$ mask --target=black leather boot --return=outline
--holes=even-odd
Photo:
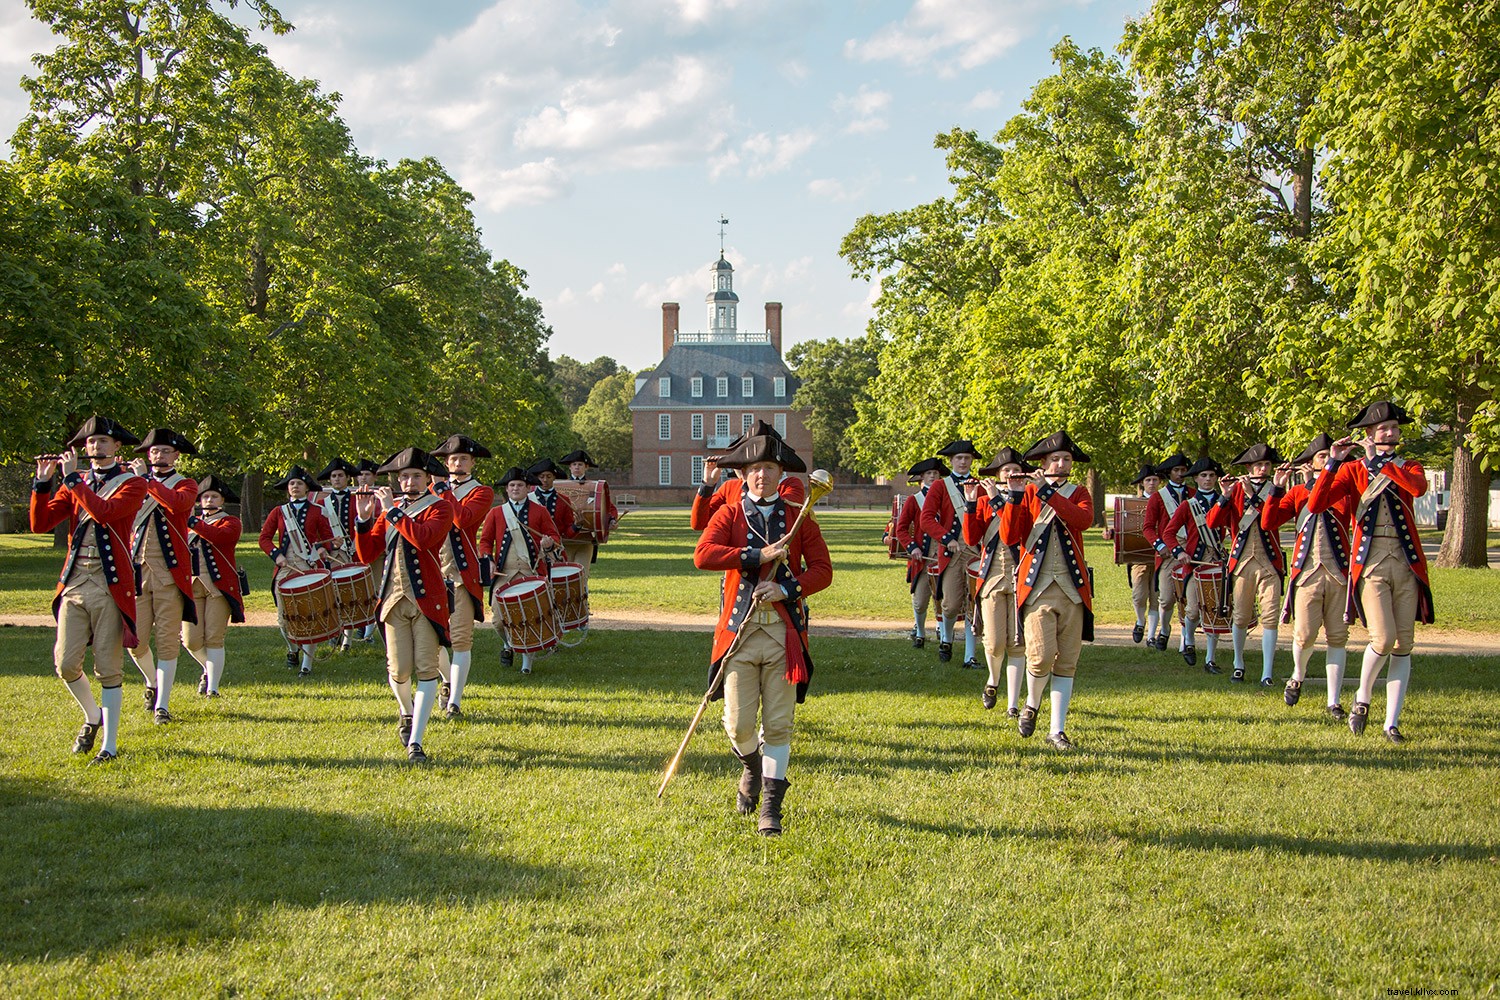
[[[758,824],[758,833],[768,836],[778,836],[782,829],[781,823],[782,815],[782,800],[789,785],[789,781],[785,779],[763,778],[763,795]]]
[[[738,785],[737,802],[737,812],[742,815],[748,815],[755,811],[760,801],[762,789],[762,755],[758,751],[748,755],[734,754],[745,765]]]

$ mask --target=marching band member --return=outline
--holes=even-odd
[[[272,585],[272,596],[278,612],[278,622],[285,637],[286,631],[281,597],[277,585],[283,578],[308,571],[327,559],[328,547],[332,542],[332,528],[320,509],[309,501],[309,494],[319,488],[317,483],[301,466],[293,465],[286,475],[271,487],[288,491],[288,502],[272,509],[267,516],[259,536],[259,546],[275,564]],[[312,674],[314,644],[294,644],[288,636],[287,667],[297,670],[300,656],[300,677]]]
[[[1401,442],[1401,425],[1412,421],[1403,408],[1384,399],[1367,405],[1347,426],[1367,433],[1358,443],[1348,436],[1331,445],[1329,464],[1313,487],[1305,509],[1316,515],[1330,509],[1342,498],[1357,503],[1353,519],[1353,552],[1345,620],[1357,615],[1370,631],[1370,643],[1364,654],[1356,703],[1347,720],[1356,736],[1365,730],[1375,683],[1388,657],[1385,735],[1393,743],[1405,742],[1398,725],[1410,676],[1416,621],[1432,624],[1434,608],[1425,555],[1411,504],[1429,488],[1422,464],[1396,456]],[[1365,452],[1365,459],[1350,461],[1357,446]]]
[[[378,464],[368,459],[360,459],[355,465],[355,492],[371,492],[376,488]],[[373,622],[363,628],[362,640],[367,643],[372,643],[378,626],[378,622]]]
[[[1147,643],[1148,648],[1154,648],[1159,626],[1157,596],[1154,591],[1157,575],[1156,566],[1129,562],[1126,566],[1128,581],[1131,587],[1132,603],[1136,619],[1132,634],[1132,641],[1139,644],[1148,633],[1153,640]],[[1137,496],[1149,499],[1156,495],[1161,485],[1160,475],[1154,465],[1147,464],[1142,466],[1132,483],[1137,489]],[[1103,533],[1105,540],[1114,538],[1113,529],[1107,528]]]
[[[690,514],[690,527],[695,531],[703,531],[714,513],[723,506],[739,504],[743,491],[743,482],[732,470],[725,470],[731,474],[720,484],[721,469],[717,459],[710,458],[705,461],[703,480],[694,497]],[[800,505],[805,497],[805,491],[801,480],[793,472],[807,472],[799,457],[795,464],[802,467],[785,470],[777,486],[778,494],[788,502]],[[750,429],[733,440],[725,449],[726,454],[733,451],[752,437],[767,436],[781,440],[781,434],[763,420],[756,420]]]
[[[1293,675],[1287,682],[1283,696],[1288,707],[1297,705],[1319,630],[1324,632],[1326,643],[1327,712],[1338,722],[1348,717],[1339,699],[1347,660],[1348,627],[1343,617],[1347,601],[1349,558],[1349,526],[1353,511],[1353,499],[1343,495],[1322,513],[1314,514],[1306,509],[1312,486],[1325,473],[1333,440],[1325,433],[1319,434],[1291,464],[1307,470],[1307,482],[1290,485],[1291,470],[1278,470],[1278,483],[1288,488],[1283,502],[1296,517],[1296,538],[1280,621],[1293,624]]]
[[[592,563],[597,560],[598,544],[591,539],[578,537],[563,540],[567,560],[581,565],[585,585],[590,575]],[[588,469],[596,466],[586,451],[580,449],[563,456],[560,463],[568,468],[568,478],[575,482],[587,482]],[[606,512],[599,512],[595,515],[607,517],[607,529],[612,530],[618,522],[618,509],[611,499]]]
[[[576,536],[578,532],[572,506],[567,497],[554,488],[557,478],[567,478],[567,473],[550,459],[541,459],[525,470],[527,474],[537,484],[528,495],[529,499],[542,505],[552,518],[564,542]]]
[[[132,555],[137,581],[137,629],[141,641],[132,651],[133,660],[145,679],[145,709],[158,725],[170,722],[169,702],[181,646],[181,632],[184,621],[196,622],[187,523],[197,497],[197,482],[176,472],[175,463],[179,454],[196,454],[196,449],[184,436],[168,428],[153,428],[135,450],[150,460],[134,459],[132,469],[143,480],[147,494],[133,524]]]
[[[330,564],[344,565],[354,561],[353,540],[354,511],[352,501],[351,477],[357,472],[357,468],[340,457],[336,457],[314,477],[327,482],[329,489],[322,491],[314,498],[331,528],[332,540],[329,550]],[[360,628],[347,628],[340,640],[339,648],[343,653],[350,650],[353,639],[360,635]]]
[[[962,541],[962,513],[965,508],[963,486],[968,481],[972,462],[978,457],[976,447],[967,438],[950,442],[936,454],[951,458],[952,472],[931,488],[924,500],[921,521],[921,529],[939,542],[937,596],[939,603],[939,660],[945,662],[951,660],[954,622],[964,614],[968,597],[966,567],[975,554]],[[965,658],[962,665],[967,669],[978,669],[974,656],[974,637],[970,622],[964,617]]]
[[[1005,504],[1001,513],[1000,542],[1021,547],[1015,596],[1025,638],[1028,678],[1026,702],[1018,720],[1018,732],[1024,739],[1034,732],[1042,693],[1051,678],[1051,717],[1048,742],[1062,752],[1075,747],[1064,730],[1082,643],[1093,639],[1092,576],[1086,562],[1082,533],[1094,523],[1090,491],[1068,481],[1074,462],[1090,461],[1063,430],[1036,443],[1021,457],[1041,466],[1028,477],[1015,468],[1007,480],[1011,491],[1023,491],[1019,501]]]
[[[427,762],[422,743],[437,693],[439,649],[450,644],[448,594],[438,556],[454,521],[454,504],[430,491],[430,455],[411,446],[391,458],[376,471],[395,474],[402,494],[397,498],[389,487],[378,487],[372,496],[357,496],[356,554],[366,565],[382,564],[378,615],[386,640],[388,680],[400,710],[398,734],[411,762]]]
[[[1278,530],[1293,514],[1282,502],[1285,489],[1273,480],[1272,473],[1284,460],[1275,448],[1260,442],[1243,451],[1232,463],[1247,467],[1248,477],[1232,484],[1225,497],[1227,522],[1233,534],[1225,583],[1232,587],[1234,667],[1230,681],[1241,682],[1245,679],[1245,646],[1249,626],[1258,620],[1262,631],[1262,687],[1272,686],[1285,563]]]
[[[497,484],[505,491],[506,499],[487,513],[480,535],[479,553],[490,558],[494,567],[492,594],[492,611],[494,596],[520,576],[547,575],[542,558],[560,550],[564,544],[555,523],[543,505],[529,501],[530,477],[518,466],[513,466],[504,473]],[[501,663],[506,666],[513,665],[513,653],[497,613],[496,624],[501,631],[502,644]],[[523,653],[520,673],[532,673],[533,653]]]
[[[46,534],[67,520],[71,540],[52,603],[58,630],[53,652],[55,668],[84,713],[84,722],[71,751],[88,754],[102,734],[102,746],[90,763],[115,761],[122,703],[123,649],[137,646],[135,586],[129,570],[129,542],[135,518],[146,494],[144,480],[120,466],[115,457],[122,446],[135,445],[139,440],[110,418],[95,416],[86,421],[69,439],[61,456],[42,456],[37,461],[29,511],[30,531]],[[98,703],[82,667],[87,647],[93,646],[93,671],[102,688]],[[89,460],[88,472],[78,470],[79,447]],[[52,478],[60,471],[63,480],[54,493]]]
[[[723,456],[720,465],[740,468],[745,485],[741,502],[716,510],[695,549],[694,562],[699,569],[723,572],[723,602],[712,645],[710,677],[722,669],[723,723],[733,751],[744,767],[738,786],[737,809],[742,815],[753,812],[759,800],[758,832],[769,837],[780,834],[795,709],[805,696],[813,668],[808,648],[805,598],[829,586],[833,567],[816,521],[804,518],[793,538],[787,535],[797,516],[778,492],[778,483],[788,467],[805,466],[783,440],[757,435]]]
[[[242,521],[222,510],[226,502],[238,502],[238,496],[218,477],[210,475],[198,482],[198,503],[202,513],[188,518],[189,541],[196,619],[182,623],[182,643],[203,668],[198,688],[199,695],[217,699],[225,665],[225,638],[228,622],[245,622],[241,584],[235,557],[235,547],[242,535]]]
[[[446,463],[447,481],[435,483],[433,490],[453,507],[453,524],[440,551],[442,571],[452,590],[452,610],[450,616],[451,664],[444,663],[445,651],[439,650],[440,669],[447,667],[439,693],[438,705],[449,719],[462,717],[461,700],[471,667],[475,623],[484,621],[484,594],[477,541],[479,528],[490,511],[494,496],[493,489],[480,483],[473,475],[476,459],[493,457],[488,449],[463,434],[454,434],[431,453]]]
[[[1014,448],[1003,447],[977,475],[988,478],[966,484],[967,505],[963,525],[964,542],[981,552],[981,580],[975,603],[976,622],[982,634],[989,675],[980,699],[986,711],[996,707],[1002,662],[1006,669],[1009,718],[1018,718],[1021,680],[1026,667],[1025,646],[1021,636],[1015,592],[1019,549],[1000,540],[1001,514],[1004,505],[1021,503],[1025,490],[1011,490],[1010,481],[1034,470]],[[1005,482],[1003,490],[994,480]]]
[[[1182,656],[1189,665],[1196,665],[1195,634],[1202,617],[1201,592],[1195,581],[1201,577],[1209,577],[1212,566],[1221,566],[1228,560],[1224,548],[1224,530],[1229,518],[1224,512],[1226,502],[1218,488],[1223,467],[1210,457],[1203,457],[1188,470],[1197,488],[1176,510],[1163,527],[1160,537],[1170,550],[1174,563],[1174,581],[1183,581],[1185,613]],[[1206,652],[1204,670],[1211,674],[1223,673],[1216,663],[1217,633],[1205,630]],[[1184,532],[1184,542],[1178,543],[1179,531]]]
[[[923,505],[935,482],[952,472],[940,458],[932,457],[915,464],[908,470],[908,480],[921,482],[917,492],[905,498],[897,521],[896,530],[898,544],[907,552],[906,577],[911,595],[914,626],[911,636],[912,647],[920,649],[925,645],[925,624],[933,588],[933,574],[928,571],[929,561],[937,558],[933,550],[935,541],[921,529],[921,516]]]
[[[1177,603],[1177,590],[1174,575],[1175,563],[1170,557],[1170,548],[1162,537],[1162,529],[1191,491],[1186,480],[1191,461],[1180,451],[1156,466],[1157,475],[1167,479],[1149,499],[1143,520],[1143,535],[1155,550],[1155,587],[1158,605],[1158,631],[1152,633],[1151,643],[1158,651],[1164,651],[1170,636],[1173,611]],[[1184,652],[1190,637],[1184,633],[1180,640],[1179,650]]]

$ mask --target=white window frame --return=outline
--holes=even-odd
[[[700,376],[695,376],[690,379],[690,394],[692,398],[701,398],[703,395],[703,378]]]
[[[690,428],[690,434],[691,440],[700,441],[704,439],[704,425],[703,414],[699,413],[695,413],[691,415]]]
[[[659,439],[665,441],[671,440],[672,433],[671,420],[671,414],[662,412],[659,416]]]
[[[754,392],[754,376],[742,376],[741,394],[743,398],[749,398],[753,396]]]
[[[742,435],[748,432],[754,424],[754,417],[753,413],[742,413],[741,432]]]
[[[785,412],[778,412],[773,415],[773,426],[777,433],[784,437],[787,432],[787,418]]]
[[[774,395],[777,398],[786,398],[787,381],[785,376],[778,376],[773,379]]]
[[[672,460],[670,455],[661,455],[659,458],[658,477],[659,485],[664,486],[668,486],[672,485]]]
[[[729,394],[729,380],[727,376],[720,376],[716,378],[716,394],[718,398],[727,398]]]
[[[719,413],[715,415],[715,437],[722,438],[729,438],[730,415],[726,413]]]
[[[702,485],[704,479],[705,457],[700,455],[694,455],[691,459],[691,485],[696,486]]]
[[[661,376],[658,381],[658,398],[670,398],[671,394],[671,380],[670,376]]]

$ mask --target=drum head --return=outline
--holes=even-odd
[[[278,589],[286,591],[294,591],[308,588],[328,579],[329,575],[327,572],[312,572],[308,573],[301,573],[295,576],[289,577],[279,582]]]
[[[517,600],[546,587],[548,583],[538,578],[532,578],[519,581],[501,590],[498,596],[499,600]]]
[[[969,575],[977,578],[982,575],[983,557],[979,557],[969,561],[966,568]]]
[[[338,580],[342,580],[360,576],[368,572],[368,567],[361,564],[344,566],[334,569],[331,574],[334,579]]]
[[[550,576],[554,581],[561,580],[567,580],[581,576],[583,571],[581,565],[574,563],[560,563],[552,566],[550,570]]]

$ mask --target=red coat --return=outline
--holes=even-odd
[[[700,493],[695,493],[690,516],[690,528],[700,532],[706,528],[712,517],[719,509],[727,505],[740,504],[743,494],[744,480],[736,476],[725,479],[711,495],[705,497]],[[794,475],[785,477],[778,485],[778,493],[781,498],[793,504],[801,505],[805,498],[805,489],[800,478]]]
[[[228,601],[231,612],[231,622],[245,622],[242,597],[235,556],[235,547],[242,534],[242,521],[231,515],[221,515],[211,521],[195,515],[188,519],[192,568],[193,576],[206,576]]]
[[[1332,567],[1347,584],[1349,565],[1349,526],[1353,511],[1353,502],[1347,497],[1340,497],[1329,509],[1318,514],[1309,513],[1297,530],[1281,620],[1285,624],[1292,622],[1295,592],[1312,550],[1315,531],[1329,532],[1337,565]],[[1279,502],[1295,517],[1303,513],[1311,496],[1311,487],[1299,483],[1288,490]],[[1327,473],[1318,473],[1316,478],[1321,478]]]
[[[290,544],[284,516],[285,504],[273,508],[267,516],[259,536],[259,546],[273,560],[288,551]],[[332,542],[332,528],[317,504],[308,500],[301,513],[301,528],[310,548],[322,546],[326,549]],[[283,567],[278,567],[273,575],[273,582],[282,575]]]
[[[80,546],[90,543],[98,547],[108,589],[122,617],[123,645],[127,648],[137,647],[135,587],[129,552],[133,523],[146,494],[144,479],[121,469],[103,487],[109,496],[101,496],[89,485],[87,474],[76,472],[65,478],[61,487],[54,494],[50,483],[34,485],[30,503],[30,529],[38,533],[50,532],[66,519],[69,526],[70,546],[55,593],[53,609],[57,617],[63,591],[73,571]],[[80,530],[79,523],[84,515],[92,520],[94,530]],[[120,476],[126,477],[110,491],[109,486]]]
[[[1248,543],[1251,531],[1257,530],[1274,567],[1281,574],[1285,575],[1285,561],[1279,537],[1279,527],[1293,516],[1294,511],[1283,502],[1285,491],[1280,487],[1272,486],[1262,497],[1259,518],[1242,532],[1236,531],[1246,512],[1248,495],[1244,481],[1237,481],[1226,495],[1227,505],[1222,516],[1229,532],[1234,533],[1229,554],[1228,574],[1234,573]]]
[[[488,512],[483,524],[480,537],[480,555],[492,557],[496,574],[501,571],[508,557],[511,541],[504,514],[504,507],[510,503],[508,498]],[[561,536],[554,521],[543,505],[532,501],[528,498],[519,512],[530,530],[524,533],[528,560],[533,568],[539,568],[540,545],[538,536],[550,536],[557,547],[561,542]]]
[[[694,563],[700,569],[723,572],[723,602],[715,631],[711,659],[716,666],[734,641],[740,623],[749,608],[752,591],[761,578],[760,549],[769,543],[753,537],[744,499],[739,504],[722,506],[713,516],[695,548]],[[805,518],[789,544],[787,559],[777,564],[770,578],[781,585],[789,597],[772,604],[785,624],[786,679],[797,684],[797,700],[803,701],[813,669],[807,643],[807,615],[805,598],[826,588],[832,580],[832,567],[827,547],[816,522]],[[779,495],[769,519],[766,535],[772,542],[783,537],[796,519],[796,511]]]
[[[1030,594],[1048,547],[1057,539],[1063,544],[1063,556],[1085,609],[1083,638],[1093,640],[1092,581],[1086,560],[1082,533],[1093,524],[1092,497],[1085,487],[1073,484],[1070,497],[1049,485],[1039,488],[1035,482],[1028,484],[1020,502],[1004,504],[1001,514],[1000,539],[1004,544],[1024,546],[1036,521],[1047,506],[1057,512],[1053,523],[1062,527],[1064,531],[1048,530],[1030,547],[1021,551],[1017,570],[1016,591],[1017,609],[1022,608]]]
[[[454,520],[446,541],[459,568],[463,586],[474,601],[476,621],[484,621],[484,596],[479,564],[477,537],[479,529],[492,508],[494,495],[493,489],[471,479],[454,488],[443,482],[437,485],[444,488],[439,494],[452,507]]]
[[[1330,461],[1310,492],[1306,509],[1316,514],[1329,509],[1342,500],[1354,505],[1353,528],[1353,562],[1351,567],[1346,621],[1366,621],[1358,590],[1369,548],[1369,539],[1380,504],[1387,503],[1407,560],[1419,582],[1417,620],[1430,624],[1434,619],[1434,605],[1430,586],[1427,563],[1411,504],[1412,500],[1425,494],[1428,486],[1423,467],[1419,462],[1384,456],[1375,460]],[[1363,517],[1359,517],[1358,502],[1377,471],[1383,471],[1392,483],[1377,501],[1370,504]]]
[[[446,584],[442,573],[438,552],[453,524],[453,504],[432,494],[426,494],[407,506],[416,511],[413,515],[400,507],[381,512],[373,521],[356,520],[355,551],[360,561],[368,565],[383,564],[379,595],[382,601],[388,596],[398,559],[402,560],[416,593],[416,603],[437,631],[441,645],[450,646],[448,633],[450,608]]]
[[[143,477],[147,496],[143,501],[143,507],[154,500],[158,507],[141,527],[142,531],[154,531],[174,581],[184,599],[184,621],[196,622],[196,608],[192,596],[192,574],[188,534],[188,522],[196,501],[198,489],[197,481],[174,472],[165,481],[149,476]],[[143,537],[137,536],[132,539],[133,551],[140,551],[145,542]]]
[[[938,574],[944,573],[951,559],[946,545],[951,541],[962,541],[962,516],[965,506],[962,502],[956,508],[950,493],[948,483],[957,483],[961,495],[963,486],[952,476],[945,476],[935,481],[929,489],[923,504],[920,525],[922,530],[937,542]]]
[[[1168,546],[1173,557],[1186,551],[1193,561],[1209,561],[1208,541],[1200,536],[1193,508],[1200,503],[1197,492],[1193,491],[1185,501],[1179,505],[1162,532],[1162,539]],[[1230,516],[1224,495],[1216,493],[1204,515],[1204,522],[1220,549],[1224,548],[1225,530],[1229,525]],[[1200,567],[1190,565],[1186,570],[1174,569],[1174,575],[1183,580],[1192,572]],[[1178,532],[1185,532],[1184,540],[1179,543]]]
[[[1165,485],[1150,495],[1144,512],[1142,534],[1155,550],[1155,567],[1158,571],[1169,556],[1171,547],[1164,537],[1165,527],[1175,510],[1168,511],[1165,493],[1170,487]],[[1189,488],[1184,486],[1179,494],[1181,498],[1177,506],[1193,491]]]
[[[931,537],[921,528],[922,505],[926,495],[920,491],[904,499],[897,521],[896,534],[898,542],[908,554],[906,580],[914,591],[922,573],[926,573],[928,564],[922,557],[932,555]]]
[[[998,530],[993,545],[987,546],[983,544],[991,522],[998,517],[1002,517],[1006,507],[1014,505],[1008,500],[1009,490],[1004,488],[993,500],[981,490],[978,495],[972,509],[966,511],[963,520],[963,536],[966,544],[980,549],[982,557],[981,579],[987,579],[1001,538]],[[1019,554],[1012,545],[1013,556],[1019,560]]]
[[[551,517],[561,537],[567,539],[575,538],[580,532],[575,522],[575,515],[571,503],[565,495],[555,490],[545,491],[534,489],[528,495],[528,499],[543,506]]]

